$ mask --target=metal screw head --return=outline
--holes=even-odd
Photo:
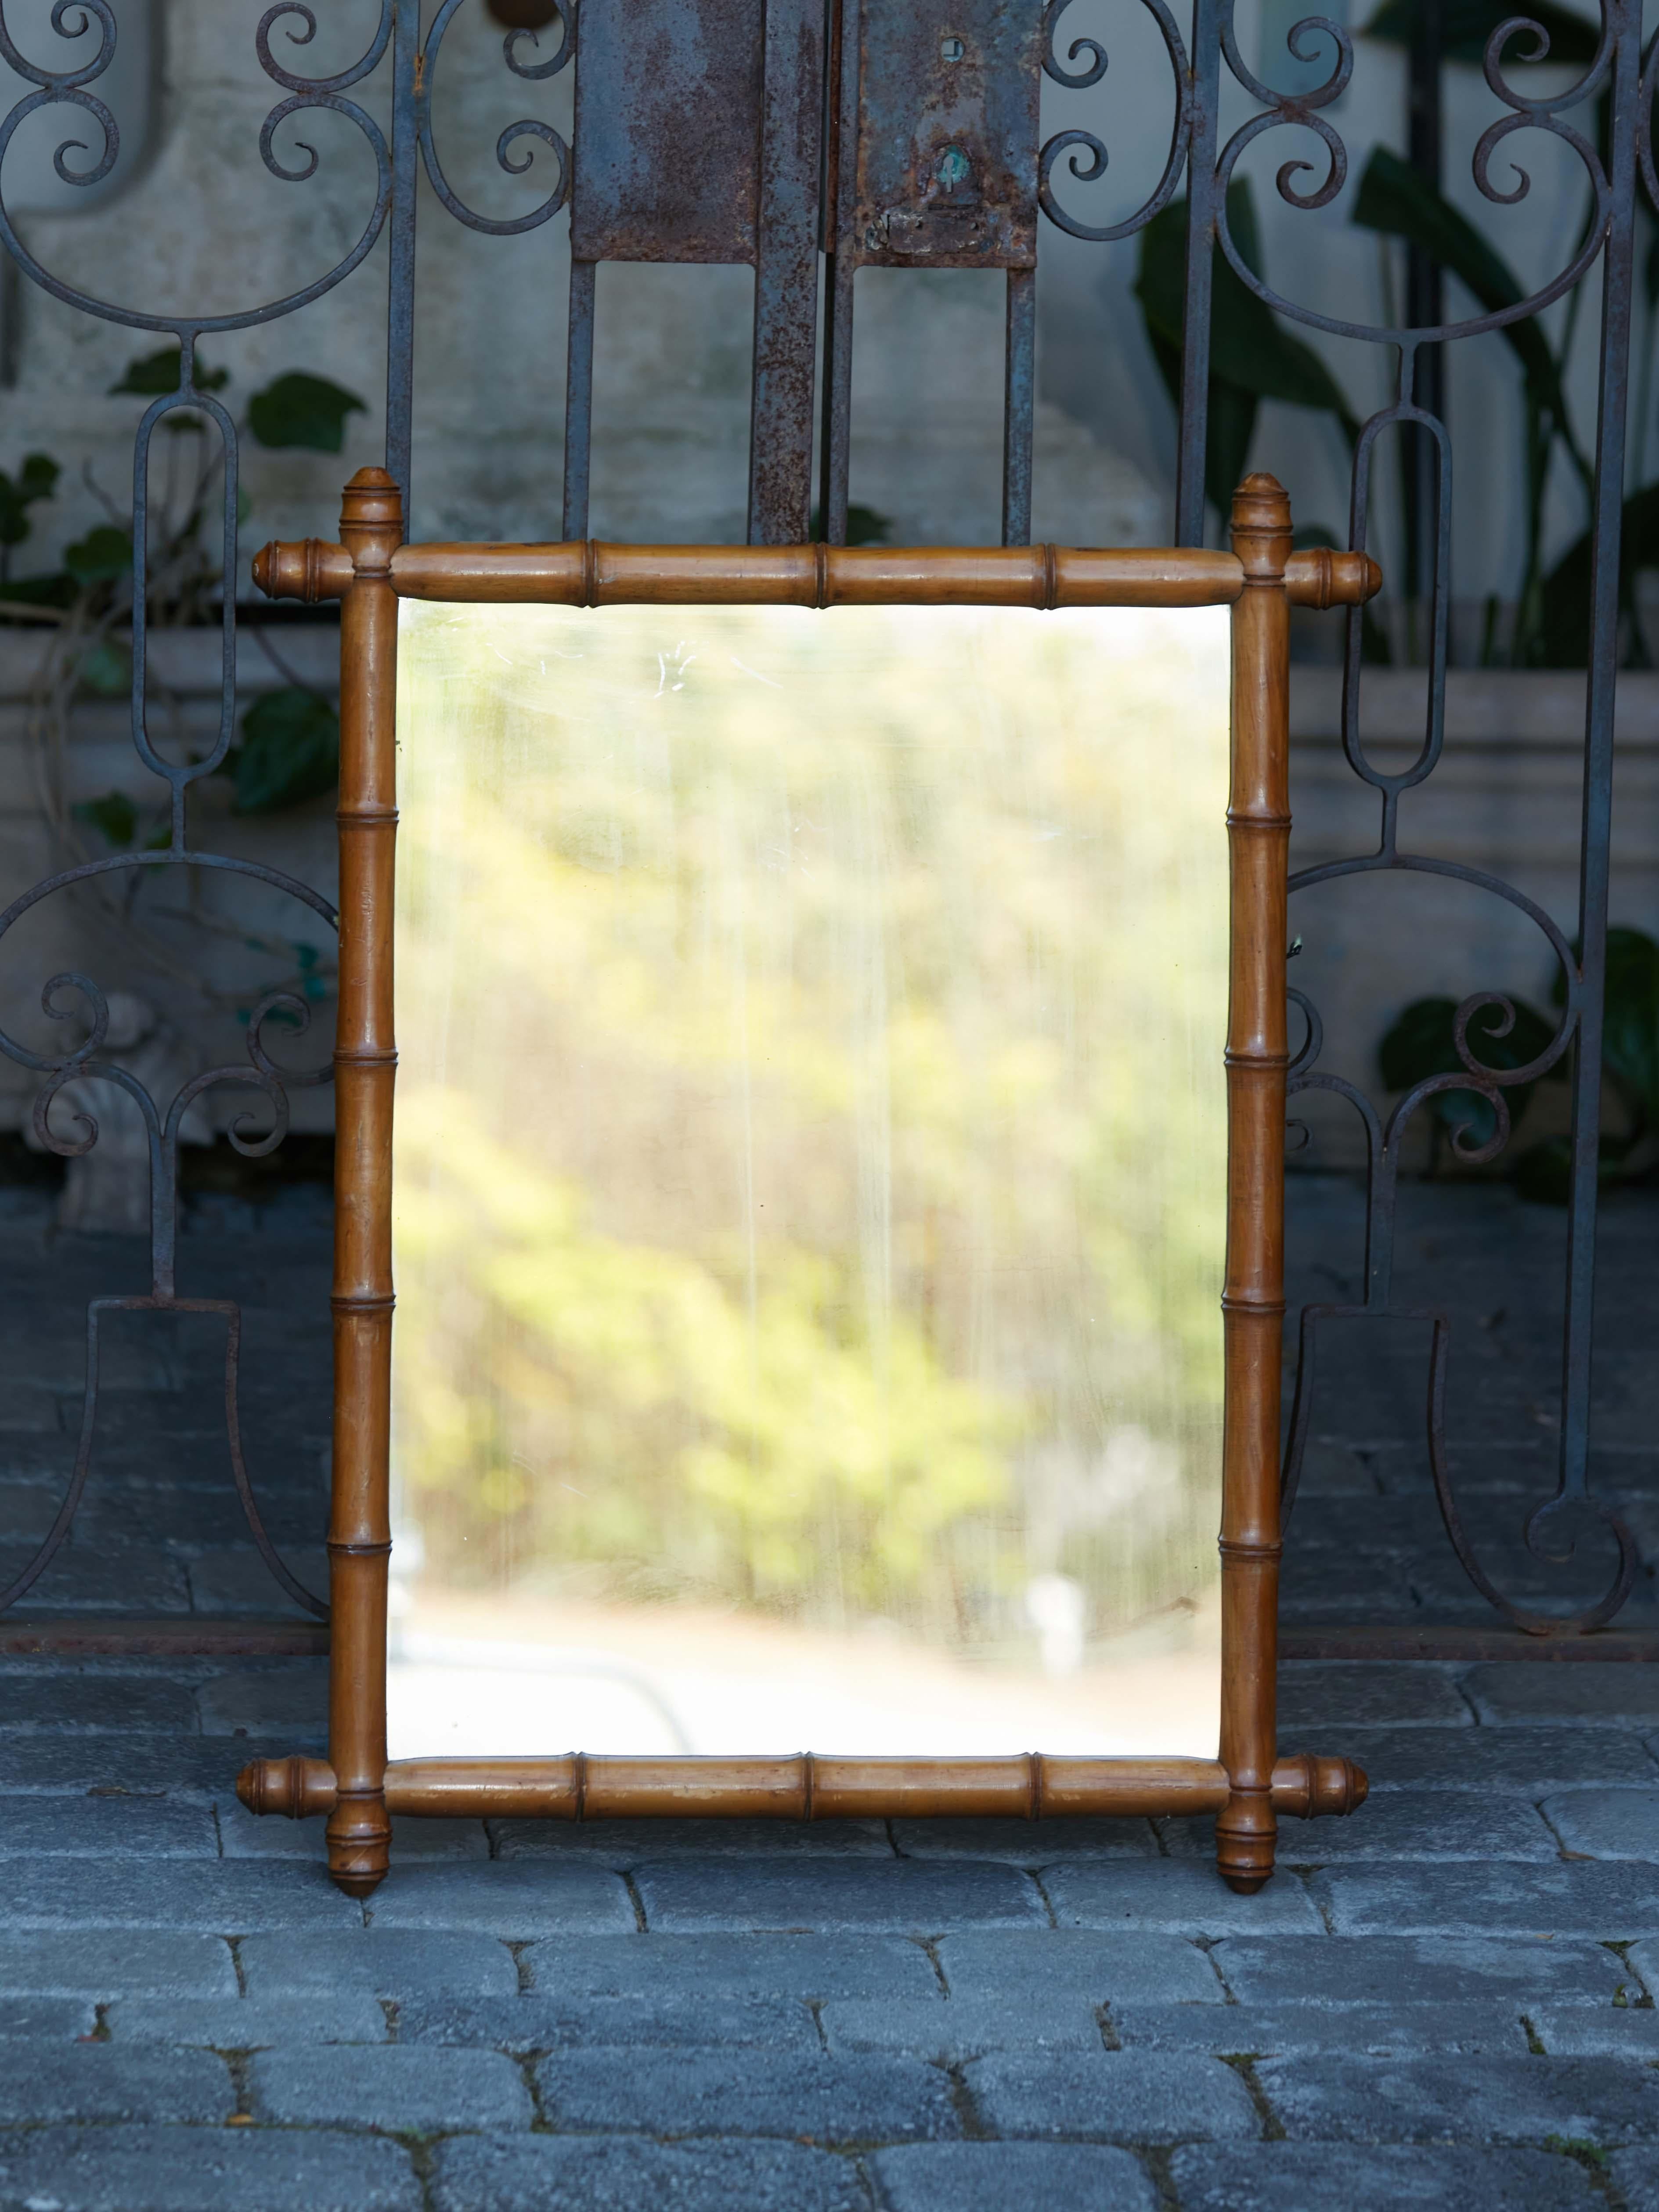
[[[949,64],[959,62],[963,57],[965,51],[964,42],[961,38],[952,35],[948,35],[941,40],[940,51],[941,59]]]

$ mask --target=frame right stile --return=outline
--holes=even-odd
[[[1232,551],[673,547],[404,545],[396,482],[368,468],[346,488],[338,544],[268,545],[254,562],[255,580],[270,596],[342,601],[341,938],[337,1074],[334,1455],[329,1549],[332,1605],[329,1757],[257,1760],[238,1778],[238,1796],[254,1812],[327,1815],[328,1865],[343,1890],[366,1896],[388,1870],[392,1814],[575,1818],[699,1814],[803,1819],[901,1815],[1215,1813],[1218,1871],[1235,1891],[1258,1890],[1273,1873],[1277,1814],[1347,1813],[1364,1799],[1365,1777],[1345,1758],[1277,1754],[1276,1676],[1286,1024],[1289,608],[1361,604],[1380,588],[1380,571],[1364,554],[1292,551],[1290,501],[1271,476],[1249,477],[1233,500]],[[1218,1759],[957,1759],[555,1757],[387,1760],[386,1641],[390,1495],[394,871],[398,600],[403,596],[453,602],[895,604],[1232,606],[1226,1237],[1221,1553],[1221,1723]]]

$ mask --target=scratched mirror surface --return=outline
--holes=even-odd
[[[1218,1528],[1224,1222],[1229,634],[1225,611],[403,605],[399,650],[391,1753],[1215,1753],[1219,1698]]]

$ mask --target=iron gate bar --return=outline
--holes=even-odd
[[[1616,1517],[1590,1492],[1589,1463],[1601,1057],[1636,188],[1659,204],[1651,138],[1656,64],[1632,0],[1603,0],[1595,57],[1565,89],[1535,100],[1507,80],[1504,60],[1543,56],[1547,34],[1522,14],[1498,27],[1483,58],[1486,81],[1505,110],[1473,149],[1475,188],[1498,205],[1526,197],[1524,172],[1495,182],[1491,165],[1516,132],[1541,131],[1572,151],[1588,185],[1593,210],[1581,246],[1547,283],[1501,312],[1448,322],[1426,291],[1403,327],[1328,317],[1256,278],[1227,232],[1224,190],[1240,157],[1265,133],[1292,128],[1323,141],[1323,174],[1293,161],[1279,170],[1277,191],[1292,209],[1328,206],[1346,179],[1346,155],[1328,111],[1353,72],[1352,34],[1315,16],[1291,40],[1331,40],[1337,58],[1325,83],[1294,95],[1274,93],[1242,59],[1231,0],[1193,0],[1188,46],[1165,0],[1140,0],[1164,45],[1171,120],[1168,159],[1146,201],[1120,222],[1091,224],[1076,204],[1106,172],[1107,145],[1088,129],[1061,130],[1039,149],[1035,199],[1049,221],[1084,240],[1132,239],[1185,188],[1188,210],[1175,511],[1176,543],[1202,544],[1213,250],[1269,308],[1310,330],[1392,353],[1395,397],[1364,422],[1354,459],[1349,543],[1362,550],[1370,532],[1372,462],[1383,432],[1408,434],[1437,459],[1426,531],[1431,632],[1423,751],[1404,774],[1382,775],[1367,757],[1358,617],[1351,615],[1341,732],[1348,763],[1380,803],[1377,848],[1302,873],[1301,891],[1361,872],[1437,873],[1531,919],[1563,976],[1565,1004],[1549,1049],[1522,1070],[1485,1066],[1468,1033],[1476,1013],[1509,1018],[1500,994],[1477,991],[1458,1010],[1459,1089],[1478,1092],[1506,1122],[1503,1093],[1572,1057],[1573,1125],[1562,1361],[1562,1421],[1555,1496],[1527,1528],[1535,1556],[1552,1515],[1586,1506],[1611,1528],[1621,1559],[1599,1604],[1550,1626],[1579,1631],[1616,1595],[1628,1563]],[[1580,854],[1580,950],[1513,884],[1462,862],[1425,860],[1401,841],[1408,795],[1434,774],[1441,749],[1450,586],[1450,440],[1429,364],[1462,342],[1524,320],[1598,276],[1603,292],[1592,523],[1594,570]],[[484,236],[519,234],[548,223],[569,200],[572,151],[547,124],[526,118],[500,134],[495,157],[512,174],[541,163],[542,198],[510,221],[479,216],[448,185],[434,132],[433,106],[446,31],[469,0],[440,0],[422,37],[420,0],[385,0],[358,58],[330,75],[299,73],[317,21],[304,0],[276,0],[254,31],[255,60],[279,93],[258,137],[259,156],[272,178],[302,187],[319,156],[293,141],[295,124],[318,109],[344,118],[368,147],[376,179],[360,232],[331,270],[283,297],[217,318],[143,310],[94,296],[56,276],[33,253],[0,197],[0,236],[7,272],[86,315],[178,343],[179,386],[147,410],[135,439],[134,515],[142,572],[149,445],[155,428],[179,410],[202,416],[225,451],[223,668],[219,739],[209,758],[178,769],[150,747],[143,593],[135,610],[132,700],[134,749],[168,789],[174,828],[168,848],[141,863],[241,874],[270,885],[332,921],[331,908],[297,880],[189,844],[183,821],[186,787],[219,765],[234,728],[236,424],[195,376],[199,340],[286,319],[351,279],[387,234],[386,462],[409,497],[419,177],[454,218]],[[757,283],[756,381],[793,441],[785,459],[757,416],[750,463],[750,531],[767,536],[774,501],[800,537],[802,456],[811,441],[803,362],[821,350],[823,536],[844,539],[851,417],[852,296],[863,52],[870,25],[902,40],[925,20],[906,0],[830,0],[821,34],[810,0],[749,1],[750,25],[764,23],[766,103],[755,125],[760,198]],[[70,50],[54,71],[19,50],[0,1],[0,53],[27,88],[0,125],[0,162],[21,123],[46,107],[97,126],[91,149],[67,131],[56,157],[60,178],[89,186],[110,174],[119,135],[97,88],[116,51],[118,0],[78,0],[51,25]],[[1008,273],[1003,531],[1011,542],[1028,535],[1035,246]],[[816,64],[826,86],[822,207],[826,303],[823,344],[779,356],[775,341],[793,328],[788,288],[805,297],[801,201],[811,181],[787,118],[816,112],[803,88]],[[595,262],[576,258],[571,273],[564,536],[581,537],[587,507]],[[1107,57],[1098,39],[1066,36],[1068,0],[1044,0],[1037,42],[996,47],[1012,76],[995,91],[1023,115],[1036,70],[1075,90],[1102,82]],[[1393,1202],[1400,1134],[1432,1094],[1419,1085],[1382,1124],[1360,1085],[1319,1068],[1314,1024],[1294,1080],[1346,1098],[1365,1127],[1372,1172],[1367,1236],[1376,1249]],[[544,82],[580,60],[573,0],[548,31],[508,33],[502,53],[511,79]],[[118,854],[58,871],[0,914],[0,935],[41,898],[141,864]],[[77,1055],[33,1055],[2,1034],[0,1048],[54,1086],[92,1069]],[[1223,64],[1253,112],[1223,148],[1218,131]],[[729,24],[738,0],[678,0],[683,23]],[[1606,94],[1612,114],[1607,167],[1578,117]],[[388,75],[390,133],[359,103],[357,87]],[[97,1028],[101,996],[89,977],[64,979]],[[1382,1631],[1290,1630],[1328,1649]],[[608,0],[585,0],[584,18],[602,46]],[[1420,1632],[1454,1656],[1458,1634],[1511,1635],[1498,1630]],[[11,1615],[7,1632],[51,1638],[61,1631]],[[1366,1315],[1388,1313],[1368,1258]],[[1432,1414],[1428,1458],[1443,1462],[1443,1419]],[[1566,1649],[1607,1650],[1604,1628]],[[223,1650],[222,1624],[190,1631]],[[1559,1633],[1523,1656],[1558,1656]]]

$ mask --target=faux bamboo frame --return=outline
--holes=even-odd
[[[1234,495],[1231,550],[986,550],[404,544],[395,479],[370,467],[345,489],[338,544],[269,544],[253,562],[254,580],[270,596],[342,602],[339,1006],[336,1056],[337,1128],[330,1757],[257,1760],[239,1776],[238,1796],[254,1813],[325,1814],[329,1867],[342,1890],[367,1896],[388,1871],[392,1814],[596,1818],[698,1814],[797,1819],[859,1816],[1216,1814],[1218,1870],[1234,1890],[1256,1891],[1273,1873],[1277,1814],[1346,1814],[1365,1797],[1365,1776],[1341,1757],[1277,1756],[1275,1689],[1279,1536],[1278,1479],[1283,1266],[1289,608],[1360,604],[1381,586],[1376,564],[1352,552],[1292,553],[1289,498],[1271,476],[1250,476]],[[398,599],[480,603],[975,604],[1031,606],[1232,606],[1230,1009],[1227,1036],[1228,1165],[1221,1562],[1222,1712],[1218,1758],[863,1759],[827,1757],[441,1759],[387,1762],[386,1671],[391,1355],[396,662]]]

